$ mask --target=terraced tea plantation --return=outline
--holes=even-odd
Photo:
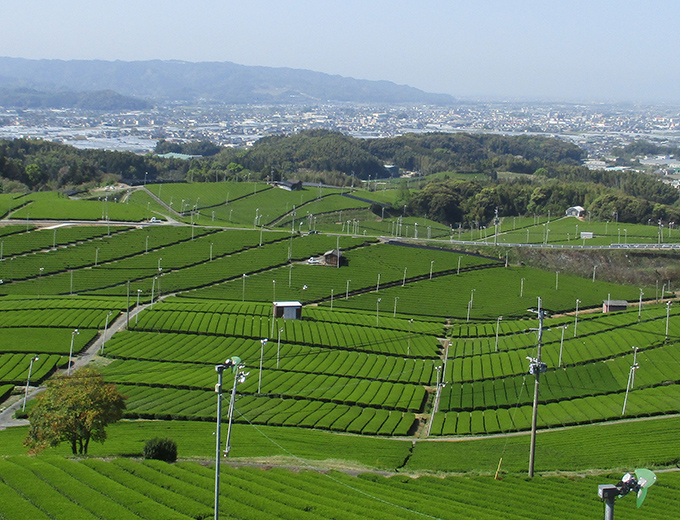
[[[146,311],[129,332],[119,334],[107,345],[107,355],[117,359],[103,369],[106,379],[119,383],[129,397],[127,414],[134,417],[214,419],[214,361],[238,355],[251,369],[258,367],[261,352],[263,362],[262,375],[253,373],[240,388],[239,420],[262,424],[309,427],[368,434],[408,435],[416,425],[414,413],[424,408],[440,344],[434,323],[423,322],[405,331],[406,319],[385,318],[382,326],[327,322],[319,320],[273,320],[269,317],[270,305],[237,303],[211,304],[208,311],[205,303],[178,299],[161,303]],[[335,311],[347,321],[361,322],[365,315],[341,311]],[[261,338],[271,337],[272,326],[277,337],[262,348]]]
[[[587,315],[579,320],[560,318],[548,321],[551,328],[544,335],[543,359],[548,365],[548,372],[542,377],[540,427],[551,427],[619,419],[623,417],[657,415],[677,412],[680,393],[678,374],[680,354],[676,340],[680,332],[676,309],[668,314],[664,305],[643,310],[638,321],[638,310],[608,315]],[[530,428],[534,378],[527,376],[527,358],[535,355],[535,333],[529,329],[515,330],[503,323],[506,334],[499,334],[496,344],[495,327],[460,327],[458,336],[452,340],[444,379],[451,382],[442,392],[440,411],[435,417],[431,434],[450,435],[496,433]],[[630,347],[637,347],[635,385],[629,395],[627,407],[623,414],[623,404],[634,353]]]
[[[322,473],[311,471],[292,472],[286,469],[234,468],[225,467],[222,472],[225,491],[220,499],[220,517],[257,519],[284,518],[322,519],[331,518],[371,519],[462,518],[485,519],[555,519],[555,511],[564,519],[598,518],[602,513],[602,505],[593,492],[604,477],[545,477],[539,482],[511,476],[497,482],[491,477],[450,477],[445,478],[396,476],[388,478],[372,474],[352,476],[339,472]],[[8,520],[62,518],[93,519],[192,519],[213,517],[214,470],[195,463],[183,462],[172,465],[156,461],[135,462],[124,458],[111,461],[91,459],[77,461],[60,458],[40,458],[12,457],[0,460],[0,515]],[[677,517],[676,499],[680,486],[680,474],[665,474],[663,482],[656,485],[644,509],[636,509],[632,497],[618,502],[617,513],[625,518],[669,519]],[[549,501],[543,500],[544,495],[554,497]]]
[[[553,452],[577,438],[591,451],[598,444],[587,425],[602,425],[623,419],[650,419],[647,430],[633,432],[636,423],[623,423],[612,437],[612,444],[653,431],[659,442],[646,459],[661,467],[673,466],[673,416],[680,412],[680,308],[647,297],[638,309],[640,289],[504,263],[506,259],[467,253],[449,239],[452,231],[421,220],[418,232],[434,240],[418,245],[399,237],[415,234],[416,220],[368,218],[371,202],[321,187],[293,193],[254,183],[223,183],[206,191],[193,186],[154,186],[132,193],[129,206],[190,225],[128,224],[76,226],[56,224],[44,230],[17,223],[0,228],[0,405],[21,398],[28,376],[33,387],[67,365],[70,351],[78,357],[114,322],[122,326],[93,361],[127,398],[126,421],[113,430],[124,436],[139,425],[142,439],[159,430],[191,438],[180,457],[205,459],[216,415],[215,365],[238,355],[249,374],[237,387],[231,457],[249,458],[248,436],[270,445],[261,457],[285,457],[285,463],[306,468],[302,445],[319,450],[306,458],[335,460],[338,467],[420,473],[448,472],[493,473],[503,456],[509,473],[526,471],[525,454],[535,379],[528,372],[528,358],[536,357],[538,320],[528,309],[540,302],[549,312],[544,325],[538,425]],[[632,456],[617,459],[615,474],[592,477],[547,477],[531,480],[505,474],[500,482],[488,477],[390,477],[246,467],[225,469],[221,511],[224,518],[553,518],[557,506],[561,518],[582,518],[602,514],[596,486],[620,478],[619,467],[641,460]],[[187,461],[172,465],[126,458],[71,460],[46,454],[33,459],[16,455],[20,435],[0,432],[12,445],[0,457],[0,518],[211,518],[214,468]],[[647,518],[672,518],[680,480],[666,473],[654,489],[656,506],[643,509]],[[574,449],[570,465],[553,453],[541,452],[540,471],[605,469],[609,466]],[[301,302],[300,320],[275,317],[272,302]],[[504,231],[510,241],[543,225],[527,218]],[[41,197],[14,202],[18,217],[48,206]],[[603,315],[602,300],[630,301],[630,309]],[[641,513],[623,499],[618,514],[637,519]],[[82,204],[90,213],[127,202]],[[139,456],[141,439],[135,445],[112,453]],[[553,223],[552,241],[573,225]],[[335,256],[340,250],[340,265],[324,265],[325,255]],[[340,235],[312,233],[318,224]],[[469,229],[467,240],[488,240]],[[630,228],[630,237],[654,235]],[[642,287],[645,295],[659,294],[654,287]],[[664,283],[661,297],[674,295]]]
[[[33,363],[31,377],[33,384],[40,383],[57,369],[67,367],[72,341],[74,356],[86,348],[106,325],[107,319],[113,319],[125,309],[123,300],[117,299],[100,300],[89,298],[70,297],[39,300],[33,299],[11,298],[0,300],[0,399],[5,400],[16,385],[25,385],[32,359],[36,358]]]

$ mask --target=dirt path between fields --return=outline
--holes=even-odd
[[[151,304],[146,304],[133,308],[129,313],[129,317],[127,312],[123,312],[115,321],[111,322],[106,331],[106,335],[101,330],[99,335],[86,350],[73,357],[72,371],[87,365],[98,357],[102,348],[106,348],[105,342],[108,342],[115,333],[126,329],[128,320],[132,321],[142,311],[151,306]],[[28,420],[24,419],[14,419],[14,413],[23,407],[24,393],[12,395],[4,404],[4,408],[0,409],[0,430],[15,426],[24,426],[29,424]],[[46,388],[42,386],[40,387],[29,387],[28,396],[27,400],[31,399]],[[61,369],[58,373],[64,374],[67,369]]]

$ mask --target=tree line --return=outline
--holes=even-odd
[[[0,140],[0,188],[5,192],[32,190],[54,190],[93,185],[125,179],[141,181],[147,176],[151,179],[162,178],[184,178],[189,168],[187,161],[175,159],[164,159],[152,154],[142,156],[131,152],[124,152],[100,150],[82,150],[66,145],[42,140],[21,138],[12,140]]]
[[[466,227],[486,225],[493,221],[497,209],[499,216],[540,215],[563,215],[567,208],[578,205],[584,207],[593,219],[604,221],[616,219],[620,222],[641,223],[651,221],[677,221],[680,217],[678,205],[678,191],[654,180],[649,180],[664,189],[658,190],[637,190],[639,184],[645,184],[637,178],[623,183],[621,189],[591,182],[573,182],[556,179],[533,180],[479,181],[468,181],[456,179],[441,179],[428,183],[423,189],[410,193],[402,186],[399,192],[399,199],[395,204],[395,210],[406,206],[408,214],[424,217],[451,225],[460,223]]]
[[[610,219],[614,213],[621,222],[646,222],[650,220],[675,220],[678,212],[678,190],[660,182],[656,178],[640,173],[591,170],[580,164],[585,154],[578,146],[555,139],[538,136],[509,136],[478,134],[409,134],[392,138],[362,140],[329,130],[310,130],[294,134],[265,137],[249,148],[220,147],[207,141],[184,143],[159,141],[155,154],[138,155],[133,153],[98,150],[80,150],[70,146],[39,140],[20,139],[0,141],[0,178],[2,191],[62,189],[119,181],[136,182],[162,180],[186,180],[192,182],[236,180],[276,180],[293,178],[342,186],[362,180],[383,178],[391,175],[384,165],[389,164],[424,175],[437,172],[484,173],[484,181],[436,180],[412,194],[401,188],[397,204],[400,209],[406,205],[410,213],[448,223],[489,222],[498,207],[502,215],[544,214],[550,211],[556,214],[573,205],[581,205],[591,212],[591,218]],[[188,160],[158,157],[170,151],[202,157]],[[498,171],[528,174],[514,179],[498,178]]]
[[[221,147],[206,141],[179,143],[159,140],[154,154],[139,155],[134,153],[99,150],[81,150],[65,145],[39,140],[20,139],[0,141],[0,175],[6,192],[19,188],[19,184],[30,189],[57,189],[95,182],[105,182],[108,176],[117,176],[126,180],[184,179],[194,181],[235,180],[247,176],[253,180],[329,175],[338,180],[342,176],[365,180],[391,176],[385,164],[426,174],[445,171],[482,172],[494,177],[497,171],[532,173],[542,167],[556,165],[575,167],[583,157],[583,152],[573,144],[539,136],[521,136],[515,137],[469,134],[413,134],[392,138],[363,140],[329,130],[309,130],[290,135],[278,135],[261,138],[250,148]],[[157,157],[170,152],[200,156],[190,161]]]

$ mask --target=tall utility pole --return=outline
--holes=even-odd
[[[494,228],[495,226],[494,233],[494,245],[498,244],[497,243],[498,231],[499,218],[498,215],[498,207],[496,207],[495,209]]]
[[[218,382],[215,388],[217,395],[217,412],[216,431],[215,480],[214,507],[214,519],[218,520],[219,516],[219,499],[220,489],[219,485],[220,473],[220,459],[221,437],[221,422],[222,400],[222,391],[223,371],[231,366],[232,366],[231,360],[227,360],[224,364],[215,365],[215,369],[218,374]]]
[[[218,520],[219,516],[220,476],[220,460],[221,426],[222,400],[223,389],[222,387],[223,373],[227,368],[232,368],[234,377],[230,400],[228,415],[228,425],[226,446],[223,452],[224,457],[228,456],[231,447],[230,442],[235,399],[237,384],[244,382],[246,377],[249,373],[243,373],[245,366],[239,357],[234,357],[221,364],[215,365],[215,369],[218,374],[218,382],[214,389],[217,394],[217,413],[216,436],[215,473],[214,520]]]
[[[258,395],[262,394],[261,393],[261,389],[262,373],[263,362],[264,348],[268,341],[269,340],[265,338],[260,340],[261,344],[261,352],[259,368],[258,383]]]
[[[635,371],[640,367],[636,360],[637,355],[638,347],[632,346],[634,353],[633,364],[630,368],[626,391],[621,416],[625,415],[625,413],[629,392],[633,388],[634,384]]]
[[[642,288],[640,288],[639,291],[640,291],[639,300],[638,318],[638,322],[642,321],[641,320],[642,300],[642,298],[644,294]]]
[[[527,358],[530,360],[529,373],[535,376],[535,383],[533,403],[531,430],[531,437],[528,475],[530,478],[534,476],[535,447],[536,440],[538,400],[539,393],[540,373],[547,371],[547,365],[541,362],[542,336],[543,334],[543,322],[545,314],[541,307],[541,298],[538,296],[538,309],[532,312],[537,313],[539,322],[537,346],[537,353],[536,358]]]

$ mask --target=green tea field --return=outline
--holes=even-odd
[[[95,366],[127,398],[123,421],[110,426],[105,444],[92,443],[88,457],[71,459],[67,445],[49,449],[35,457],[25,457],[26,424],[0,430],[0,518],[211,518],[213,502],[217,364],[238,355],[248,375],[237,387],[231,455],[223,466],[221,513],[224,518],[555,518],[587,518],[603,513],[596,488],[642,466],[659,471],[658,481],[641,511],[630,497],[619,500],[618,515],[627,518],[678,518],[678,453],[677,432],[680,409],[680,315],[671,279],[645,288],[508,262],[496,249],[470,250],[466,242],[563,247],[638,245],[648,254],[679,239],[668,229],[544,217],[504,219],[497,230],[454,229],[411,217],[382,218],[379,205],[390,193],[369,200],[371,193],[310,186],[293,193],[260,182],[150,185],[108,200],[76,200],[35,193],[7,200],[11,221],[0,227],[0,409],[21,403],[27,383],[34,389],[89,351]],[[546,365],[538,393],[537,478],[525,478],[536,376],[529,373],[529,361],[537,355],[539,301],[546,314],[542,330],[542,360]],[[144,442],[157,435],[178,441],[180,462],[139,461]],[[300,302],[299,320],[276,315],[273,302]],[[625,300],[625,309],[603,314],[603,301]],[[594,238],[575,240],[576,227],[594,233]]]

